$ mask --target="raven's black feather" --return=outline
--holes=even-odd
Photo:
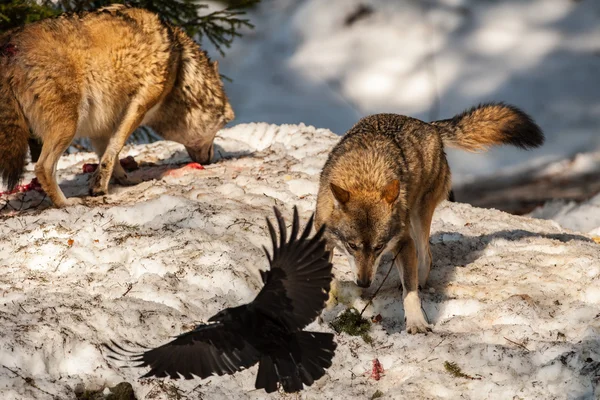
[[[265,285],[252,303],[263,312],[277,318],[282,319],[290,330],[302,329],[311,322],[319,315],[327,300],[332,277],[331,272],[332,265],[329,261],[329,254],[326,250],[322,227],[312,239],[308,240],[312,226],[312,215],[300,238],[296,239],[296,235],[292,235],[290,241],[281,243],[273,251],[273,256],[270,263],[270,268],[263,279]],[[276,209],[279,228],[285,232],[285,225],[281,216]],[[292,232],[299,230],[294,225],[299,225],[297,217],[297,211],[294,207],[294,221]],[[267,219],[271,235],[275,235],[273,227]],[[276,243],[276,237],[272,237],[273,243]]]
[[[260,362],[255,387],[273,393],[280,384],[286,392],[296,392],[323,376],[326,368],[330,367],[336,346],[332,334],[301,331],[320,314],[328,297],[332,275],[332,268],[323,238],[323,226],[312,239],[308,239],[314,223],[312,215],[299,239],[299,217],[295,206],[289,242],[284,220],[278,209],[274,208],[279,230],[279,241],[274,227],[267,218],[267,225],[273,246],[272,257],[265,248],[270,269],[260,273],[265,285],[253,301],[249,304],[223,310],[209,319],[210,324],[200,325],[193,330],[160,347],[137,354],[132,353],[115,343],[106,346],[115,355],[110,358],[138,362],[138,366],[151,368],[143,377],[165,377],[190,379],[195,376],[205,378],[211,375],[232,374]]]

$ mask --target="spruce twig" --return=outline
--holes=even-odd
[[[449,373],[455,377],[459,378],[463,378],[473,380],[482,380],[481,376],[473,376],[463,373],[461,369],[456,363],[452,362],[445,361],[444,363],[444,367]]]

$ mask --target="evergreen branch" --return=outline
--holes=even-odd
[[[0,32],[4,31],[23,24],[36,21],[63,12],[78,12],[96,9],[112,3],[126,3],[132,6],[144,8],[158,14],[164,19],[174,25],[181,26],[189,36],[194,37],[201,41],[205,38],[214,45],[217,51],[224,56],[224,48],[229,48],[235,38],[243,36],[239,31],[244,28],[255,28],[246,14],[248,8],[259,3],[261,0],[243,0],[221,10],[212,12],[205,15],[199,15],[202,10],[208,8],[208,4],[198,3],[194,0],[59,0],[54,2],[50,0],[42,0],[38,3],[34,0],[13,0],[6,4],[0,4]]]
[[[250,0],[238,5],[228,7],[222,10],[212,12],[203,16],[200,16],[186,22],[183,26],[184,28],[194,27],[196,30],[195,34],[199,36],[201,41],[204,36],[212,43],[223,57],[225,54],[222,47],[229,48],[234,39],[243,35],[237,31],[243,28],[253,29],[255,27],[248,18],[243,18],[246,14],[245,9],[254,4],[256,4],[261,0]]]

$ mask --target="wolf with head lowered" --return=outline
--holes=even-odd
[[[213,143],[216,132],[235,116],[224,92],[217,66],[183,30],[163,21],[157,14],[141,9],[112,5],[90,13],[69,14],[26,25],[0,36],[0,175],[10,190],[20,181],[25,166],[30,131],[44,143],[35,167],[35,173],[43,189],[57,207],[80,203],[80,198],[66,198],[56,182],[56,166],[61,155],[77,137],[88,137],[100,159],[100,164],[90,182],[90,195],[106,194],[111,176],[120,184],[139,183],[127,175],[117,159],[127,139],[138,126],[145,125],[155,129],[163,138],[183,144],[194,162],[209,163],[213,155]]]
[[[544,134],[531,118],[518,108],[500,103],[477,106],[450,119],[428,122],[396,114],[379,114],[365,117],[349,130],[331,152],[321,174],[315,221],[317,228],[325,224],[329,248],[337,247],[347,256],[354,273],[357,285],[366,289],[371,285],[382,255],[390,251],[395,257],[394,262],[399,271],[403,289],[403,299],[407,331],[413,334],[427,331],[431,328],[421,308],[421,301],[418,289],[426,284],[432,263],[432,258],[429,243],[430,228],[434,211],[437,205],[448,196],[451,184],[451,176],[444,149],[447,145],[470,151],[484,150],[489,146],[507,144],[527,149],[543,145]]]

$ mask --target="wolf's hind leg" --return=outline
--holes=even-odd
[[[437,201],[435,201],[429,196],[425,196],[416,210],[411,213],[410,221],[411,225],[411,233],[416,245],[418,257],[418,265],[419,287],[425,288],[432,264],[432,258],[429,241],[430,234],[430,230],[433,214],[437,205]]]
[[[0,75],[0,184],[3,182],[10,191],[20,182],[25,166],[28,147],[29,128],[18,103],[6,78]]]
[[[57,163],[60,157],[69,146],[75,137],[77,126],[77,120],[70,121],[67,119],[60,122],[56,120],[49,128],[43,135],[44,140],[41,153],[35,167],[35,173],[40,184],[53,203],[57,207],[62,207],[71,205],[82,204],[81,198],[73,198],[67,199],[57,183],[56,176],[56,171]]]

